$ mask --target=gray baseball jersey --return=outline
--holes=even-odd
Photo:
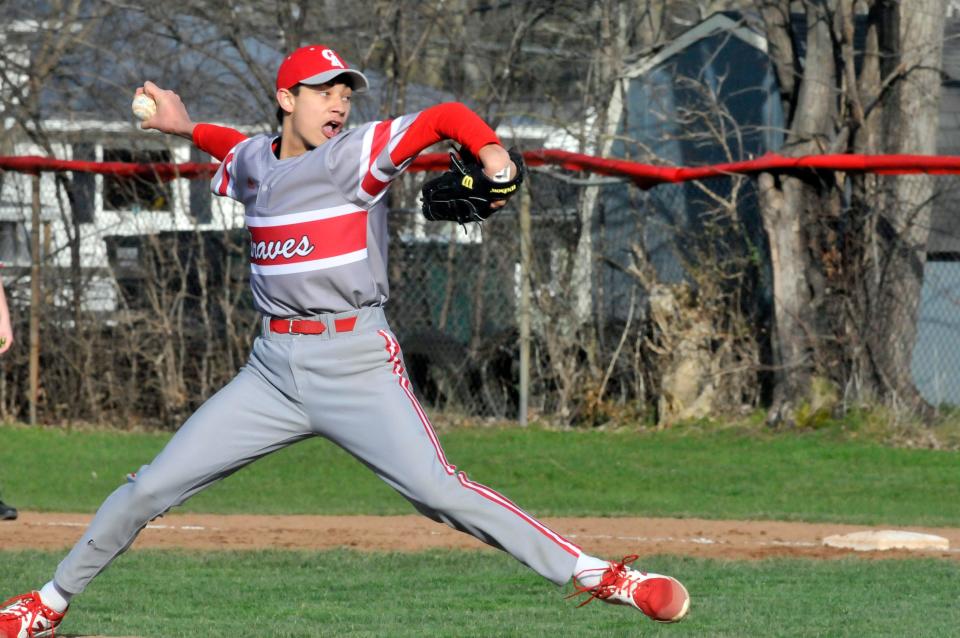
[[[360,460],[424,514],[505,551],[556,584],[568,582],[581,551],[498,492],[473,481],[448,461],[438,438],[410,386],[399,345],[386,320],[382,306],[388,296],[386,207],[381,203],[388,184],[432,138],[452,125],[442,112],[427,118],[432,132],[413,131],[413,143],[404,133],[424,116],[416,114],[364,126],[342,134],[300,156],[280,161],[274,156],[270,138],[261,135],[239,143],[227,154],[213,182],[214,191],[243,201],[251,237],[251,280],[257,309],[264,315],[262,336],[256,339],[249,360],[237,376],[192,415],[157,457],[105,500],[87,531],[57,569],[54,581],[64,591],[78,593],[132,543],[147,522],[260,457],[309,437],[324,436]],[[271,317],[306,319],[324,327],[315,334],[284,334],[271,331]]]
[[[387,209],[383,199],[387,184],[409,164],[410,158],[395,166],[390,154],[416,117],[416,113],[384,122],[370,123],[345,132],[313,150],[296,157],[280,160],[274,155],[271,136],[261,135],[240,143],[222,163],[213,181],[214,192],[239,200],[245,207],[245,221],[251,235],[250,257],[252,289],[256,308],[264,315],[280,317],[304,317],[384,304],[390,294],[387,276]]]

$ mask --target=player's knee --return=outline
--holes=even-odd
[[[455,509],[462,501],[462,488],[451,476],[449,480],[437,480],[422,481],[411,490],[414,503],[420,512],[443,512]]]
[[[160,481],[153,480],[147,475],[141,475],[124,486],[128,491],[128,498],[131,508],[150,517],[166,511],[173,505],[168,491]]]

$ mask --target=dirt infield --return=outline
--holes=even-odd
[[[891,550],[880,552],[856,552],[822,546],[823,537],[871,529],[893,529],[889,526],[873,527],[840,524],[659,518],[544,518],[547,525],[591,553],[606,556],[669,554],[714,558],[753,559],[776,557],[837,558],[854,554],[871,558],[896,558],[920,556],[960,560],[960,528],[899,527],[895,529],[937,534],[950,540],[950,550],[926,551]],[[486,547],[473,538],[419,516],[273,516],[176,514],[157,519],[140,535],[133,548],[175,548],[205,550],[296,549],[320,550],[343,547],[364,551],[414,551],[437,548],[458,549],[482,549]],[[17,521],[0,522],[0,550],[40,549],[51,550],[68,548],[75,542],[91,519],[91,515],[23,512]]]

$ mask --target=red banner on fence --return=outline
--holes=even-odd
[[[659,166],[619,159],[603,158],[557,150],[544,149],[524,152],[524,159],[531,166],[551,165],[574,171],[583,171],[627,179],[644,189],[667,183],[675,183],[734,175],[753,175],[765,172],[782,173],[817,171],[867,172],[881,174],[960,174],[960,156],[896,155],[864,155],[842,154],[789,157],[776,154],[768,154],[753,160],[693,167]],[[0,157],[0,169],[34,174],[49,171],[77,171],[133,177],[137,176],[161,179],[212,177],[219,165],[215,163],[137,163],[66,160],[36,156]],[[449,161],[446,152],[420,155],[409,167],[410,171],[442,171],[448,167]]]

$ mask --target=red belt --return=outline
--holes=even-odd
[[[321,321],[310,320],[288,319],[271,318],[269,324],[271,332],[286,334],[297,334],[316,335],[323,334],[326,329],[326,324]],[[334,328],[337,333],[348,332],[353,330],[358,317],[354,316],[334,320]]]

